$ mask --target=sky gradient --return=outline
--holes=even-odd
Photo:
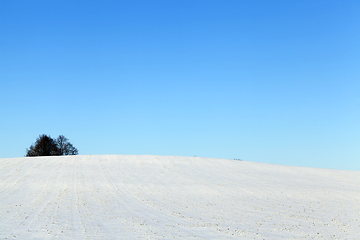
[[[354,170],[360,170],[360,1],[139,1],[27,1],[1,1],[0,6],[0,158],[21,157],[41,133],[55,137],[65,135],[79,150],[79,154],[146,154],[224,158],[289,165]]]

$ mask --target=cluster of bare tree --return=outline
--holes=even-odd
[[[61,135],[56,139],[51,138],[51,137],[44,134],[38,137],[35,143],[31,145],[29,149],[26,149],[26,156],[28,157],[41,156],[50,156],[71,155],[76,155],[78,154],[78,150],[71,144],[65,136]]]

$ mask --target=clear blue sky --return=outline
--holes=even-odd
[[[21,157],[41,133],[54,137],[63,134],[78,148],[80,154],[146,154],[214,157],[299,166],[360,170],[360,1],[305,1],[260,1],[162,0],[145,1],[0,1],[0,158]]]

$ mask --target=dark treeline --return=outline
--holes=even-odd
[[[61,135],[58,138],[54,139],[47,135],[43,134],[44,135],[41,135],[37,138],[35,143],[31,145],[29,149],[26,149],[26,157],[43,156],[51,156],[72,155],[76,155],[78,154],[78,150],[71,144],[65,136]]]

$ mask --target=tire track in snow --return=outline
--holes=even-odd
[[[174,226],[171,232],[171,238],[178,235],[187,236],[187,239],[200,234],[190,229],[186,229],[178,225],[172,223],[179,222],[179,218],[173,217],[175,216],[167,215],[157,209],[150,206],[134,195],[134,187],[129,188],[125,182],[120,187],[115,185],[115,182],[122,182],[121,178],[118,174],[114,172],[113,168],[109,169],[108,165],[104,165],[103,160],[102,162],[103,172],[107,173],[108,177],[108,182],[114,186],[115,193],[120,197],[125,197],[127,209],[131,209],[131,212],[136,212],[135,216],[136,216],[135,220],[144,219],[148,227],[149,226],[155,226],[146,230],[156,229],[156,225],[160,224],[164,226],[167,225],[169,226],[174,225]],[[125,175],[121,175],[128,178],[131,183],[136,183],[135,179],[129,176],[137,174],[126,172],[127,173],[121,172]],[[173,236],[173,233],[175,229],[179,232],[177,235]],[[146,226],[143,224],[139,224],[136,226],[144,228]],[[156,234],[152,234],[152,237],[156,236]],[[135,230],[139,232],[139,229]],[[173,220],[169,219],[173,218]],[[141,234],[144,235],[144,233]]]
[[[39,214],[45,209],[46,205],[50,203],[52,199],[55,199],[55,194],[56,188],[48,188],[49,183],[53,183],[54,175],[58,174],[56,179],[58,180],[63,172],[61,170],[63,166],[62,164],[59,169],[54,167],[51,172],[46,181],[43,182],[43,190],[39,195],[28,204],[27,203],[23,206],[25,211],[30,211],[30,214],[28,214],[15,226],[10,230],[9,228],[9,232],[13,232],[9,236],[16,236],[15,232],[25,232],[25,235],[29,235],[31,231],[27,231],[24,229],[28,229],[32,228],[32,224],[36,221],[36,218],[39,218]],[[41,162],[35,166],[40,166]]]
[[[87,202],[87,212],[91,218],[91,220],[87,219],[86,224],[88,231],[89,237],[93,234],[103,237],[107,239],[112,238],[108,235],[111,233],[115,236],[116,232],[107,224],[112,217],[112,213],[115,213],[109,209],[102,199],[106,196],[104,189],[102,186],[105,179],[102,171],[98,171],[99,169],[99,162],[97,162],[97,165],[91,165],[91,169],[88,164],[83,169],[83,175],[85,190],[86,195],[84,201],[84,207]],[[97,216],[101,218],[101,221],[97,221],[93,217]],[[89,209],[89,204],[94,204],[93,209]],[[93,212],[94,207],[96,207],[97,211]],[[117,224],[116,229],[121,229]],[[100,211],[102,215],[97,214]],[[91,175],[88,174],[91,173]]]
[[[17,185],[19,186],[25,182],[24,179],[27,180],[25,179],[29,176],[27,175],[32,172],[34,168],[38,167],[41,163],[40,162],[36,163],[29,162],[26,164],[30,164],[33,163],[31,167],[22,166],[22,168],[17,168],[14,173],[4,179],[1,183],[1,189],[0,193],[2,196],[2,198],[5,198],[10,195],[15,191],[17,190]],[[26,169],[24,170],[20,170],[24,168]]]
[[[15,173],[20,171],[23,167],[24,169],[23,163],[27,161],[25,160],[27,159],[23,158],[19,160],[17,159],[9,159],[9,161],[5,162],[1,165],[0,166],[0,176],[4,176],[4,177],[0,179],[0,182],[1,186],[6,184],[5,180],[8,178],[11,178]],[[2,172],[5,170],[6,172]],[[6,173],[8,172],[12,172],[10,173]],[[19,161],[16,161],[17,160]]]
[[[173,212],[168,211],[168,213],[164,212],[167,209],[164,209],[164,203],[160,209],[158,208],[148,202],[142,200],[147,197],[143,194],[147,191],[144,191],[146,184],[143,187],[141,193],[141,198],[137,196],[134,193],[136,189],[132,188],[127,188],[125,183],[124,186],[128,191],[121,193],[120,195],[128,196],[132,196],[138,198],[137,205],[136,207],[148,213],[153,212],[150,216],[156,216],[160,220],[159,222],[168,227],[174,226],[174,228],[178,229],[180,228],[179,234],[187,238],[197,236],[206,236],[210,230],[205,228],[205,226],[215,226],[216,223],[212,224],[208,224],[204,223],[199,225],[193,223],[194,219],[190,217],[185,217],[186,214],[181,216],[173,214]],[[147,170],[153,173],[151,175],[158,175],[158,179],[167,179],[166,176],[159,176],[159,168],[161,171],[162,167],[161,164],[151,164],[151,168]],[[127,182],[131,183],[135,183],[142,182],[137,180],[139,178],[129,177],[130,176],[137,176],[141,177],[142,175],[137,172],[133,173],[126,172],[122,177],[127,176],[128,178]],[[156,192],[156,194],[161,200],[165,202],[166,196],[161,194],[160,192]],[[228,234],[223,232],[219,232],[220,237],[226,236],[229,238]],[[151,209],[144,209],[144,204],[151,205]],[[118,174],[120,173],[116,172],[113,178],[121,178]],[[190,212],[194,209],[187,209],[189,216],[194,215]],[[169,205],[169,208],[174,208],[174,205]],[[131,186],[138,185],[140,184],[131,184]],[[182,203],[182,213],[184,208]],[[155,178],[151,177],[154,182]],[[105,172],[111,172],[110,171],[105,170]],[[201,201],[196,201],[199,203]],[[133,203],[133,201],[130,202]]]

